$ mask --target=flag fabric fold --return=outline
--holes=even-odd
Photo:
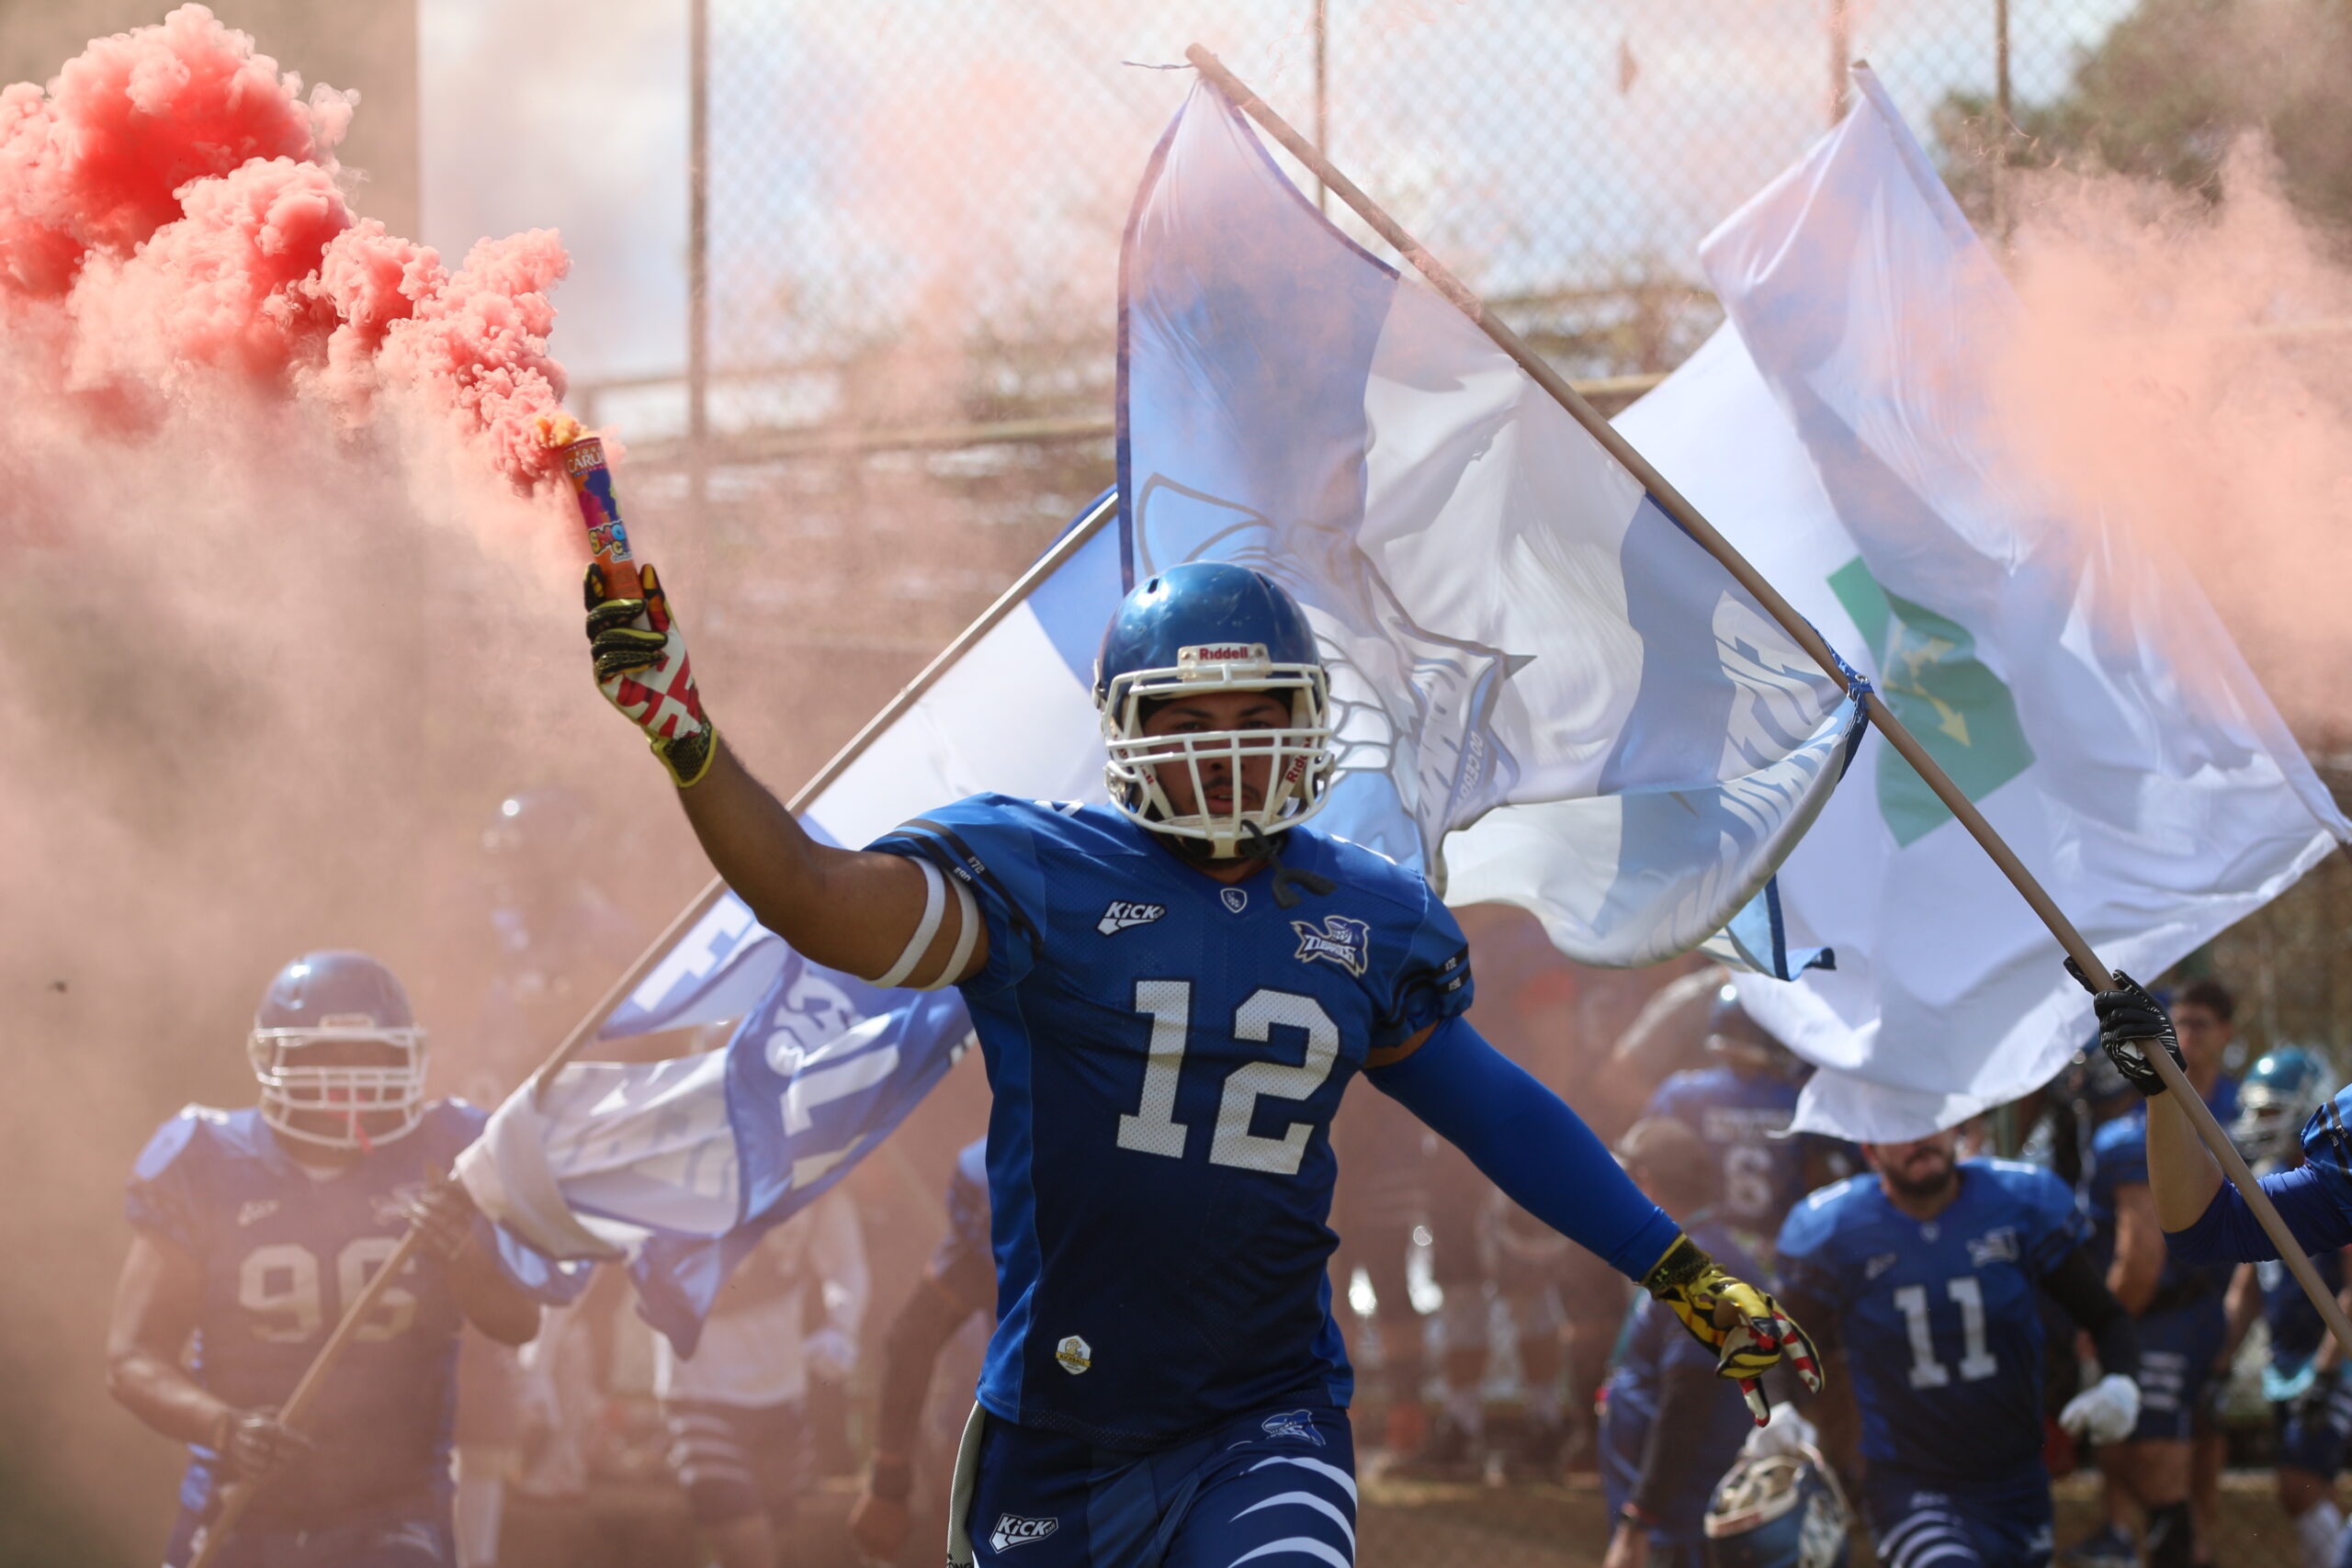
[[[1666,383],[1619,419],[1620,427],[1864,673],[2109,963],[2143,976],[2160,972],[2282,891],[2351,832],[2191,578],[2117,519],[2059,515],[2003,449],[1991,381],[1991,360],[2022,309],[1873,76],[1858,67],[1854,108],[1826,141],[1710,236],[1702,256],[1730,323]],[[1873,1141],[1913,1137],[2038,1088],[2088,1035],[2089,998],[2062,971],[2057,942],[1905,761],[1875,736],[1778,878],[1787,940],[1834,948],[1837,964],[1790,984],[1741,980],[1749,1010],[1822,1068],[1807,1090],[1797,1126]]]

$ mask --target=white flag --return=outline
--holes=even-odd
[[[1873,78],[1858,68],[1855,108],[1829,139],[1712,235],[1702,254],[1733,323],[1619,423],[1630,437],[1875,684],[2110,964],[2151,977],[2274,897],[2351,833],[2194,582],[2116,519],[2055,516],[1987,437],[1985,353],[2018,318],[2018,302]],[[1788,984],[1744,978],[1741,996],[1754,1014],[1824,1069],[1808,1089],[1796,1125],[1873,1141],[1913,1137],[2038,1088],[2088,1035],[2089,998],[2061,969],[2059,946],[1977,845],[1876,736],[1779,878],[1790,941],[1829,945],[1837,966]]]

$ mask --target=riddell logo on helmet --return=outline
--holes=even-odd
[[[1264,661],[1268,654],[1263,644],[1223,644],[1196,646],[1179,649],[1179,663],[1226,663]]]

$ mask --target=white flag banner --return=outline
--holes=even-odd
[[[1864,672],[2109,963],[2143,977],[2157,973],[2278,895],[2351,833],[2194,581],[2115,519],[2055,516],[1987,436],[1985,355],[2021,309],[1873,77],[1858,68],[1855,108],[1829,138],[1709,238],[1702,255],[1732,323],[1618,423],[1628,436]],[[2090,998],[2062,971],[2060,948],[1993,863],[1882,738],[1873,737],[1778,879],[1789,942],[1832,947],[1837,967],[1785,982],[1743,977],[1742,1001],[1821,1071],[1808,1087],[1796,1126],[1877,1142],[1916,1136],[2033,1089],[2087,1036]]]

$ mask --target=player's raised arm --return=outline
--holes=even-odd
[[[641,566],[644,598],[607,598],[601,570],[592,563],[586,582],[587,627],[599,688],[617,710],[638,726],[678,786],[682,805],[714,867],[765,926],[817,964],[888,984],[943,985],[976,973],[987,960],[987,936],[968,892],[929,863],[894,855],[820,845],[722,741],[703,708],[679,626],[654,569]]]

